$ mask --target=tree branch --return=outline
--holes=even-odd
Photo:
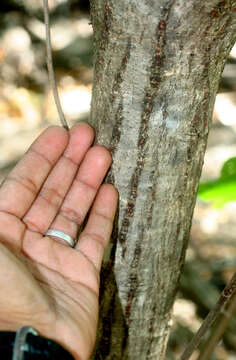
[[[48,0],[43,0],[44,17],[45,21],[46,33],[46,44],[47,54],[46,59],[47,57],[47,63],[49,79],[50,84],[52,88],[55,102],[59,116],[62,126],[67,130],[69,130],[69,127],[65,118],[61,105],[58,93],[55,77],[52,58],[52,52],[51,41],[50,30],[49,13]]]
[[[226,308],[224,312],[218,319],[214,327],[212,332],[203,347],[199,355],[198,360],[208,360],[213,353],[213,352],[219,341],[223,335],[236,309],[236,291],[233,296],[232,295],[228,302]]]
[[[203,337],[212,325],[216,319],[217,316],[222,312],[224,307],[228,302],[231,297],[232,297],[236,290],[236,272],[235,272],[230,282],[225,288],[222,293],[218,301],[214,307],[209,313],[203,322],[197,333],[195,335],[191,341],[188,345],[181,357],[180,360],[188,360],[192,354],[193,352],[198,346]]]

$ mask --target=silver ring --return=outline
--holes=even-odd
[[[73,248],[75,246],[75,242],[76,242],[72,237],[65,233],[61,231],[52,229],[48,229],[48,230],[45,235],[46,236],[54,236],[64,240],[65,241]]]

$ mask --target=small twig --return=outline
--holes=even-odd
[[[225,288],[222,293],[219,299],[214,307],[208,314],[198,331],[194,336],[190,343],[188,345],[181,357],[180,360],[188,360],[194,351],[198,346],[203,337],[212,325],[216,319],[219,313],[223,312],[223,308],[235,292],[236,290],[236,272],[235,272],[230,282]]]
[[[212,356],[213,352],[219,341],[223,335],[236,309],[236,291],[233,296],[232,295],[228,302],[226,308],[224,312],[218,319],[214,327],[212,332],[204,345],[204,346],[201,351],[198,358],[200,360],[207,360]]]
[[[46,31],[46,39],[47,59],[47,63],[49,79],[53,92],[55,102],[59,116],[62,126],[67,130],[69,130],[69,127],[65,118],[61,105],[58,93],[55,77],[52,58],[52,54],[51,39],[50,30],[49,13],[48,0],[43,0],[44,15]]]

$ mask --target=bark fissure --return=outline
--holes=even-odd
[[[116,105],[114,103],[118,94],[120,94],[121,89],[123,80],[123,75],[126,69],[128,60],[129,60],[130,55],[131,43],[131,38],[129,38],[127,42],[127,45],[124,54],[122,58],[121,65],[117,72],[115,76],[115,80],[113,85],[110,98],[110,102],[111,106],[112,106]],[[114,155],[116,151],[117,146],[119,143],[121,133],[120,132],[121,127],[123,118],[123,99],[121,98],[118,105],[115,116],[116,121],[115,122],[112,133],[109,149],[112,155]]]
[[[164,58],[164,50],[166,33],[165,32],[169,13],[172,8],[164,8],[164,9],[161,13],[161,19],[158,24],[156,34],[157,41],[154,47],[153,56],[151,62],[151,67],[146,70],[150,73],[149,80],[149,84],[145,90],[142,111],[137,147],[137,158],[136,167],[132,176],[130,187],[130,193],[127,206],[124,212],[123,222],[122,223],[119,236],[119,240],[122,245],[122,257],[125,258],[126,248],[126,236],[129,232],[129,226],[133,216],[134,216],[134,210],[137,197],[138,186],[140,181],[140,176],[143,170],[147,152],[149,136],[148,129],[151,115],[153,111],[154,103],[157,96],[160,78],[162,73],[161,69]],[[137,272],[140,260],[141,248],[141,242],[143,237],[142,235],[135,245],[134,254],[130,268],[130,276],[127,284],[131,284],[127,296],[127,303],[125,309],[125,317],[127,326],[130,325],[130,312],[132,307],[132,303],[139,285]],[[148,222],[151,223],[152,219],[152,212],[153,204],[152,204],[147,215]],[[154,203],[155,191],[152,191],[152,203]]]

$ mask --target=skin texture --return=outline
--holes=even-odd
[[[28,151],[8,176],[0,189],[0,330],[17,330],[20,326],[27,325],[34,327],[41,335],[53,339],[69,350],[76,359],[84,360],[89,358],[95,342],[98,314],[99,277],[103,255],[111,234],[118,196],[116,189],[110,184],[101,184],[111,164],[111,156],[104,146],[92,146],[94,139],[94,131],[88,124],[80,123],[72,128],[69,133],[60,127],[50,127],[34,142]],[[89,217],[74,249],[56,238],[43,236],[49,227],[63,231],[74,238],[89,211]]]

